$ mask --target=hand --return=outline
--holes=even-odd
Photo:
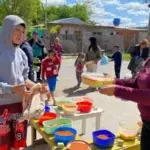
[[[23,96],[25,91],[25,85],[24,84],[20,84],[20,85],[13,86],[12,89],[13,93],[14,93],[20,96]]]
[[[31,91],[25,91],[23,97],[24,95],[24,100],[28,100],[26,101],[31,100],[32,100],[33,94]]]
[[[114,85],[108,85],[110,86],[106,86],[100,89],[99,90],[100,93],[108,96],[114,96],[115,92],[115,90],[116,86]]]
[[[38,42],[38,38],[34,38],[34,42]]]

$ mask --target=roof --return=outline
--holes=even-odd
[[[50,22],[47,23],[50,24],[66,24],[79,25],[83,25],[87,24],[83,21],[77,18],[64,18],[66,19],[61,19]]]

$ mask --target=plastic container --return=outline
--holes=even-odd
[[[50,112],[50,108],[47,104],[45,107],[45,112]]]
[[[80,140],[76,140],[67,144],[67,149],[70,150],[81,150],[79,149],[84,150],[91,150],[90,146],[87,142]]]
[[[119,129],[120,137],[124,140],[135,140],[135,139],[137,135],[139,130],[139,125],[138,127],[137,123],[125,122],[120,122],[119,125]]]
[[[62,106],[64,113],[64,115],[71,116],[69,115],[74,115],[77,110],[77,106],[76,103],[69,103],[71,104],[66,104]]]
[[[44,129],[47,134],[53,134],[55,129],[62,126],[71,127],[72,125],[72,121],[70,119],[64,118],[57,118],[57,119],[45,121],[43,123]]]
[[[56,104],[60,110],[61,108],[62,110],[62,106],[66,104],[73,103],[73,101],[69,99],[63,98],[56,98],[55,101],[56,99]]]
[[[80,102],[77,102],[77,110],[81,112],[82,113],[89,113],[91,111],[92,107],[92,103],[88,101],[84,101]]]
[[[56,119],[57,118],[57,114],[52,112],[45,112],[43,116],[41,118],[40,116],[39,123],[42,125],[44,121]]]
[[[113,147],[115,139],[115,135],[111,132],[107,130],[99,130],[97,131],[96,131],[92,133],[93,137],[93,141],[96,146],[100,148],[109,148]],[[108,139],[104,139],[97,137],[101,135],[102,137],[103,135],[108,137]]]
[[[55,141],[58,143],[59,142],[66,144],[65,145],[70,142],[75,140],[77,132],[74,128],[68,127],[59,127],[55,129],[54,134]],[[60,135],[56,134],[60,131],[67,131],[68,133],[68,131],[73,134],[71,135]]]

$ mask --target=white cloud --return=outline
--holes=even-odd
[[[112,23],[112,19],[109,18],[115,18],[116,16],[116,15],[110,12],[105,11],[104,4],[103,5],[102,0],[96,1],[98,0],[93,0],[92,3],[91,5],[90,3],[90,7],[92,8],[93,13],[90,18],[92,19],[90,20],[92,20],[98,24],[103,25],[110,25]]]
[[[119,5],[120,1],[119,3],[119,0],[101,0],[103,3],[108,4],[112,4]]]
[[[43,3],[46,4],[46,1],[47,1],[48,4],[53,5],[61,5],[65,4],[65,0],[46,0],[42,0]]]
[[[131,18],[125,17],[118,17],[121,19],[121,23],[120,26],[123,27],[135,27],[136,25],[135,21],[134,23],[133,20]]]
[[[136,16],[145,16],[145,17],[149,16],[149,13],[148,12],[143,10],[139,11],[128,10],[128,13],[131,14],[135,15]]]
[[[148,26],[148,20],[143,20],[142,22],[141,20],[137,26],[141,27],[146,26]]]
[[[137,2],[129,2],[131,3],[122,4],[121,3],[117,9],[120,10],[131,10],[136,11],[140,10],[141,12],[141,10],[145,11],[143,10],[148,11],[148,6],[145,4],[144,4]]]

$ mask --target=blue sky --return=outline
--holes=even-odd
[[[93,13],[90,17],[90,19],[100,25],[112,26],[113,24],[113,19],[115,18],[119,18],[121,19],[121,23],[120,26],[123,27],[147,26],[148,22],[149,14],[149,10],[147,6],[148,5],[144,3],[143,4],[144,0],[47,0],[50,5],[59,5],[66,4],[71,5],[75,3],[76,2],[80,3],[81,2],[85,3],[88,2],[89,7],[92,9]],[[45,1],[47,1],[46,0],[42,0]],[[148,0],[149,1],[150,3],[150,0]]]

